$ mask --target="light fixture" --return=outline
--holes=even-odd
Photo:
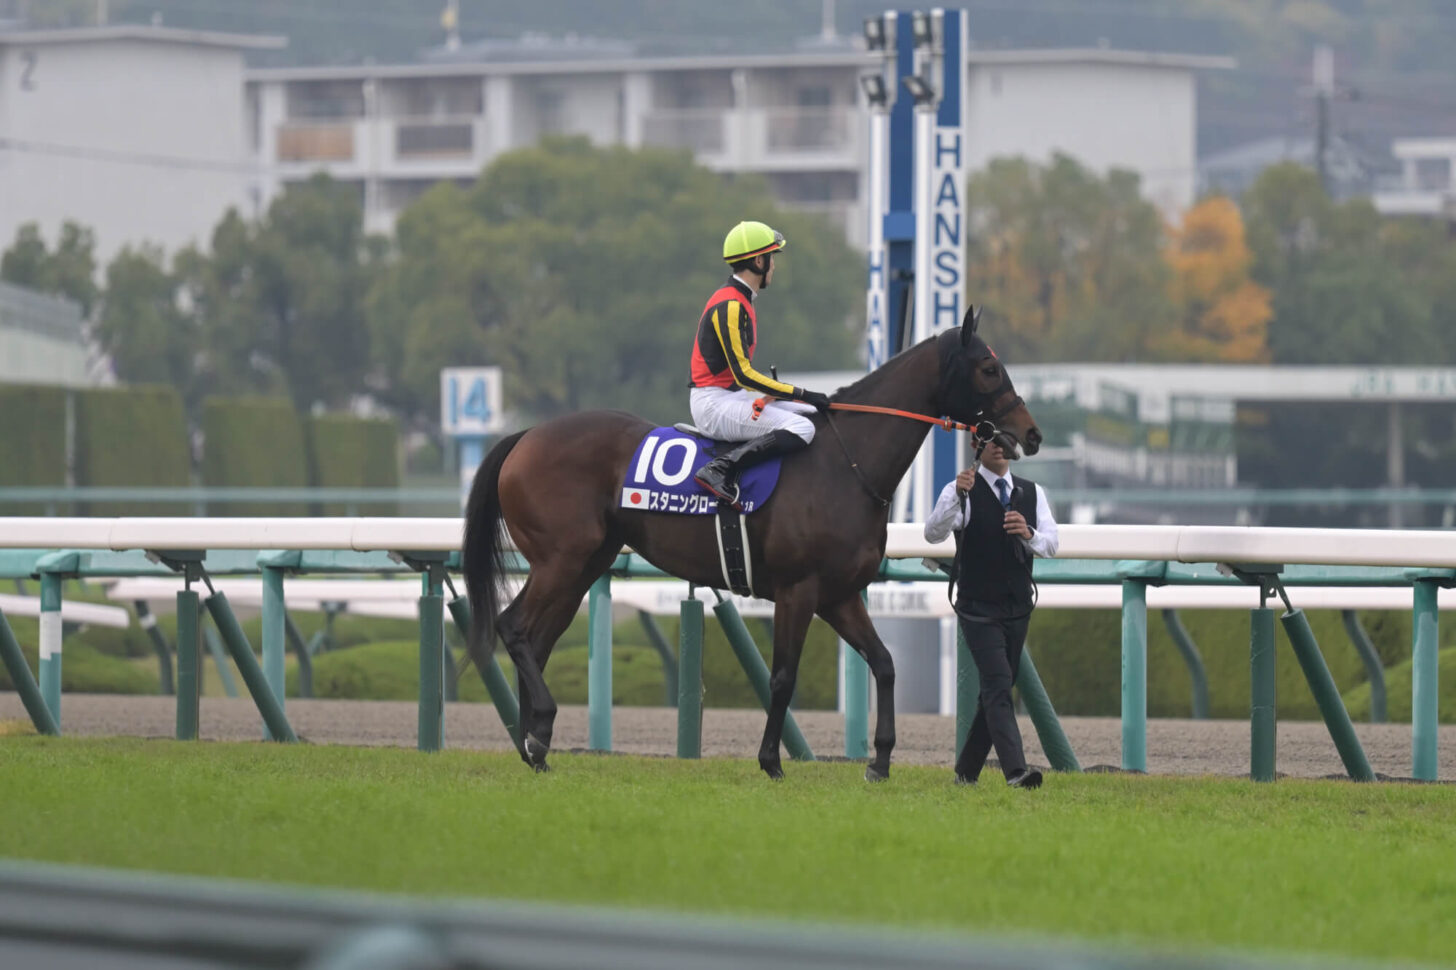
[[[883,19],[877,16],[868,18],[864,21],[863,33],[867,48],[871,51],[883,51],[886,46],[886,37]]]
[[[911,95],[916,105],[921,106],[928,105],[934,102],[936,98],[936,92],[927,81],[917,75],[906,75],[901,80]]]
[[[912,34],[915,46],[927,48],[932,45],[932,25],[930,13],[924,11],[913,11],[912,16]]]
[[[859,80],[867,102],[872,107],[883,107],[887,102],[887,92],[883,76],[878,73],[861,75]]]

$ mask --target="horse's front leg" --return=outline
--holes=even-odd
[[[817,594],[817,582],[806,582],[793,587],[777,591],[774,621],[772,668],[770,682],[770,701],[765,732],[759,754],[760,766],[771,779],[783,779],[780,751],[783,728],[796,683],[797,671],[808,627],[814,615],[814,601]]]
[[[831,607],[820,610],[820,614],[843,640],[864,657],[875,678],[877,693],[877,718],[874,738],[875,758],[865,769],[866,781],[883,781],[889,777],[891,752],[895,744],[894,707],[895,670],[892,657],[880,639],[860,595],[856,594]]]

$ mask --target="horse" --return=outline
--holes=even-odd
[[[784,458],[775,494],[744,520],[754,555],[751,571],[754,595],[775,602],[769,711],[757,760],[770,779],[783,778],[779,744],[809,623],[816,614],[866,660],[876,682],[878,712],[874,739],[875,757],[864,773],[869,782],[888,778],[894,738],[894,662],[872,624],[861,594],[877,575],[886,546],[889,500],[939,415],[974,428],[979,440],[995,440],[1011,455],[1036,453],[1043,437],[1002,363],[976,332],[978,314],[968,309],[963,323],[904,351],[831,397],[831,412],[815,415],[816,437],[810,448]],[[577,612],[584,596],[626,546],[663,571],[701,587],[722,588],[715,516],[669,514],[618,507],[629,462],[653,424],[624,411],[587,411],[562,416],[501,439],[476,470],[465,512],[463,571],[473,618],[468,644],[469,657],[483,670],[489,664],[498,634],[518,672],[522,759],[537,771],[545,771],[557,707],[542,677],[552,649]],[[504,557],[502,524],[531,568],[523,588],[502,612]]]

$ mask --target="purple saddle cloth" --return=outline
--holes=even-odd
[[[627,509],[680,514],[715,514],[719,500],[695,482],[693,474],[716,455],[719,449],[729,449],[739,442],[721,442],[666,427],[658,427],[649,432],[638,446],[628,467],[621,493],[620,506]],[[740,501],[745,513],[753,512],[768,500],[777,484],[782,458],[775,457],[748,468],[739,477]]]

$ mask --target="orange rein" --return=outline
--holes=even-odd
[[[835,402],[831,402],[830,409],[881,414],[908,418],[934,425],[946,431],[975,431],[976,427],[953,421],[949,418],[937,418],[919,413],[877,406]]]

